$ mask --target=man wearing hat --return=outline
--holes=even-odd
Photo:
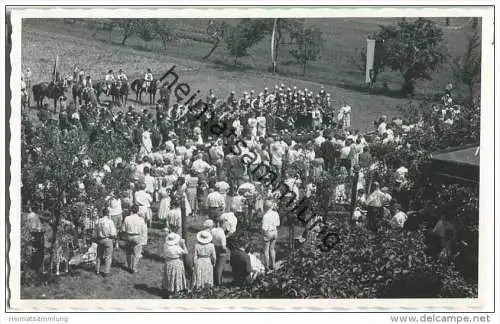
[[[139,212],[139,208],[136,204],[131,207],[131,214],[124,219],[121,230],[124,233],[125,239],[127,242],[126,255],[127,265],[131,273],[137,273],[137,266],[142,253],[142,249],[143,239],[147,234],[147,226],[144,219],[137,214]]]
[[[118,76],[117,74],[117,79],[122,82],[126,82],[128,79],[126,75],[123,70],[124,69],[119,69]]]

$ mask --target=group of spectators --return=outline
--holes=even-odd
[[[200,115],[195,106],[180,116],[176,112],[183,108],[178,103],[168,108],[163,100],[156,106],[156,118],[148,109],[138,113],[132,106],[125,112],[114,106],[91,110],[79,109],[72,105],[60,109],[59,118],[41,118],[43,128],[52,122],[64,132],[74,128],[83,128],[91,139],[102,133],[116,132],[125,138],[136,153],[132,161],[113,159],[92,174],[92,180],[100,186],[107,174],[128,169],[128,190],[113,192],[106,198],[107,206],[94,226],[94,239],[98,247],[96,273],[110,274],[113,250],[119,247],[118,240],[126,241],[127,266],[132,274],[138,271],[143,247],[148,245],[148,232],[153,221],[162,223],[165,230],[163,288],[170,292],[223,284],[222,274],[228,260],[231,265],[233,280],[239,283],[275,269],[277,264],[275,246],[279,238],[278,227],[288,221],[281,209],[282,196],[287,195],[298,201],[303,197],[313,199],[318,178],[337,177],[332,186],[332,201],[346,205],[351,199],[352,185],[357,186],[356,208],[352,214],[354,222],[376,231],[380,220],[386,218],[397,228],[402,228],[407,218],[404,209],[408,207],[402,196],[408,183],[408,166],[401,165],[391,177],[395,179],[390,188],[380,184],[386,182],[383,163],[374,159],[370,153],[371,144],[392,144],[405,149],[405,134],[421,126],[421,122],[412,125],[400,118],[389,119],[383,115],[375,124],[375,130],[367,136],[350,128],[351,106],[333,107],[330,96],[322,88],[316,95],[308,89],[286,88],[281,84],[271,93],[266,89],[256,97],[252,90],[237,100],[233,91],[226,100],[216,98],[211,90],[207,99],[208,113]],[[183,234],[183,220],[200,220],[204,224],[196,236],[196,245],[189,251]],[[28,161],[33,152],[32,141],[37,131],[26,115],[23,121],[24,162]],[[262,237],[262,250],[240,239],[239,233],[258,229]],[[271,170],[276,176],[275,181],[286,184],[285,193],[275,189],[272,182],[264,181]],[[214,132],[214,125],[230,125],[229,132]],[[84,192],[87,186],[80,181],[77,188]],[[354,174],[358,180],[357,185],[352,182]],[[283,118],[288,111],[292,118]]]

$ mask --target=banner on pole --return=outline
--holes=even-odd
[[[56,81],[56,79],[58,68],[58,63],[59,59],[58,54],[55,59],[55,60],[52,73],[52,80],[55,81]]]
[[[376,41],[371,39],[367,39],[367,45],[366,66],[366,83],[370,83],[370,72],[373,68],[374,64],[375,46]]]

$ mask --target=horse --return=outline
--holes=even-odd
[[[65,89],[63,85],[52,82],[44,82],[35,84],[32,88],[34,98],[37,103],[37,108],[43,107],[43,101],[45,97],[50,98],[54,100],[54,109],[56,109],[57,101],[60,97],[64,95]]]
[[[82,83],[78,83],[74,82],[72,86],[72,93],[73,101],[75,104],[76,106],[77,102],[77,98],[78,100],[78,104],[81,105],[82,103],[82,93],[84,89],[84,87]]]
[[[121,105],[127,104],[126,103],[128,99],[129,89],[128,83],[126,81],[124,82],[115,82],[111,85],[111,89],[110,93],[112,96],[112,101],[115,102],[119,103]]]
[[[160,80],[155,80],[151,81],[149,87],[146,86],[146,82],[148,82],[144,79],[137,79],[132,82],[131,86],[132,90],[136,92],[136,101],[138,101],[142,104],[142,93],[145,92],[149,93],[149,103],[152,104],[155,102],[155,96],[160,84]]]
[[[100,96],[103,92],[104,93],[108,96],[111,90],[111,86],[104,82],[98,82],[94,84],[93,83],[92,87],[95,91],[95,94],[98,102],[100,103]]]
[[[96,92],[94,88],[89,88],[91,89],[84,89],[84,91],[82,93],[82,98],[85,103],[86,106],[90,105],[92,108],[96,108],[98,104],[98,101]]]

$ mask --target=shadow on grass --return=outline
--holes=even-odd
[[[165,262],[165,258],[157,254],[153,253],[146,249],[144,249],[142,254],[143,258],[148,259],[159,262]]]
[[[357,92],[373,95],[379,95],[394,98],[400,99],[409,98],[409,96],[403,94],[398,90],[392,90],[388,88],[376,87],[370,89],[364,84],[349,84],[335,84],[340,88]]]
[[[208,67],[217,70],[221,70],[229,72],[233,72],[244,71],[255,70],[252,67],[238,62],[234,65],[234,60],[226,61],[228,62],[219,59],[216,59],[212,60]]]
[[[152,295],[158,296],[162,298],[163,299],[167,299],[169,295],[168,292],[158,287],[151,287],[145,284],[135,284],[134,287],[134,289],[141,290],[146,292]]]

